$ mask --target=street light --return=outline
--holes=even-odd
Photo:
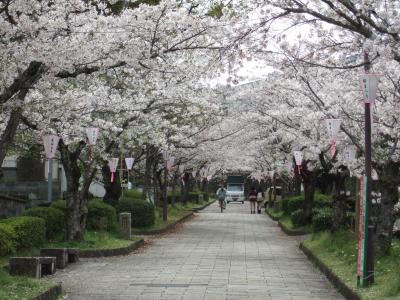
[[[46,156],[48,160],[48,203],[52,202],[52,187],[53,175],[52,177],[53,171],[53,159],[55,155],[60,138],[58,135],[51,134],[43,136],[43,142],[46,155]]]
[[[170,159],[172,158],[171,155],[170,151],[168,149],[164,149],[162,153],[164,161],[164,188],[163,207],[163,221],[166,222],[168,218],[167,214],[168,210],[167,191],[167,184],[168,166],[168,162],[171,163]]]
[[[365,222],[360,222],[358,245],[358,284],[364,287],[369,286],[374,283],[374,256],[373,241],[374,227],[369,213],[371,209],[371,180],[371,163],[372,159],[371,150],[371,105],[377,97],[377,90],[379,78],[378,75],[368,73],[369,67],[365,68],[366,73],[360,76],[360,80],[364,103],[365,113],[365,171],[362,183],[364,186],[364,199],[360,198],[360,209],[364,214],[363,218]],[[368,55],[364,54],[367,61],[368,61]]]

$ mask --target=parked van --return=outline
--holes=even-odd
[[[227,177],[227,188],[226,201],[227,203],[234,202],[240,202],[244,203],[245,197],[245,193],[244,184],[245,180],[244,176],[238,175],[231,175]]]

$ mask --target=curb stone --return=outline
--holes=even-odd
[[[201,207],[196,209],[190,210],[190,213],[187,214],[178,220],[168,225],[164,228],[145,231],[138,230],[136,229],[132,229],[132,234],[139,235],[155,235],[164,233],[168,231],[174,227],[178,224],[184,222],[188,219],[192,217],[194,214],[194,212],[197,212],[207,207],[215,202],[217,200],[214,200],[210,202]]]
[[[62,285],[63,284],[59,283],[54,286],[50,288],[50,289],[35,297],[30,299],[31,300],[54,300],[58,299],[58,296],[61,295],[62,291]]]
[[[308,231],[309,230],[293,230],[289,229],[279,221],[278,220],[278,224],[280,228],[281,228],[283,232],[290,236],[295,236],[306,235],[312,232]]]
[[[311,262],[318,267],[318,268],[339,291],[347,300],[361,300],[361,297],[352,289],[348,286],[328,267],[309,249],[302,243],[300,243],[299,247]]]
[[[144,239],[140,239],[140,240],[134,242],[128,246],[126,247],[111,249],[97,249],[81,250],[80,253],[80,257],[87,258],[92,257],[90,258],[97,257],[104,257],[115,256],[126,255],[132,252],[137,249],[144,244]]]

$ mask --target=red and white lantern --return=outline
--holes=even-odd
[[[46,156],[48,159],[52,159],[56,156],[55,155],[60,138],[59,136],[55,135],[47,135],[43,136],[43,142],[46,155]]]
[[[88,143],[88,145],[92,146],[96,144],[97,138],[98,138],[99,128],[91,127],[90,128],[86,128],[86,132]]]
[[[119,158],[110,158],[108,162],[108,165],[110,169],[111,175],[111,182],[114,182],[115,177],[115,173],[117,169]]]
[[[208,175],[206,178],[208,182],[209,181],[212,179],[212,175]]]
[[[339,119],[326,119],[326,125],[331,144],[331,155],[333,159],[333,157],[336,151],[335,146],[336,148],[336,140],[338,133],[340,129],[341,121],[343,120]]]
[[[356,157],[356,154],[357,150],[355,146],[347,146],[344,150],[343,154],[344,158],[345,161],[350,162],[354,161]]]
[[[303,154],[302,151],[294,151],[294,156],[296,164],[298,168],[298,173],[300,176],[301,172],[301,170],[302,166],[301,168],[303,158]]]
[[[192,176],[195,180],[197,173],[196,171],[192,171]]]

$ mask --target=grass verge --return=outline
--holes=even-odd
[[[283,215],[284,214],[283,211],[276,211],[272,208],[267,207],[265,210],[266,210],[266,212],[276,220],[280,219]]]
[[[298,227],[293,224],[290,216],[285,214],[281,216],[281,217],[279,220],[282,225],[287,229],[291,231],[299,231],[311,233],[312,231],[312,225],[310,224],[304,226],[300,226]]]
[[[366,300],[385,299],[400,299],[400,277],[398,271],[400,268],[400,239],[393,240],[392,247],[392,252],[390,256],[377,256],[375,260],[375,284],[368,288],[358,288],[356,284],[357,254],[357,239],[354,233],[347,231],[341,231],[333,234],[329,232],[323,232],[315,234],[309,239],[304,242],[304,245],[328,267],[348,286],[359,294],[361,298]]]
[[[139,237],[133,237],[129,240],[120,239],[117,234],[107,232],[91,231],[87,231],[85,235],[85,242],[48,242],[42,245],[40,248],[78,248],[82,250],[109,249],[115,249],[129,246],[134,242],[140,239]],[[23,249],[17,252],[10,256],[0,257],[0,267],[4,266],[8,264],[9,257],[14,256],[34,256],[39,255],[41,249],[37,248],[32,248],[28,249]]]
[[[56,285],[49,280],[43,279],[36,279],[24,277],[14,277],[9,275],[4,269],[0,268],[0,300],[20,300],[31,299],[38,296],[52,287]]]
[[[133,228],[133,232],[148,232],[165,229],[168,226],[178,221],[184,217],[191,214],[193,209],[200,208],[207,204],[216,201],[214,200],[210,200],[207,202],[205,201],[198,204],[192,202],[188,202],[187,205],[182,205],[182,203],[178,203],[173,206],[168,206],[168,219],[165,223],[162,218],[162,208],[157,208],[155,214],[156,214],[155,219],[155,224],[152,226],[137,228]]]

